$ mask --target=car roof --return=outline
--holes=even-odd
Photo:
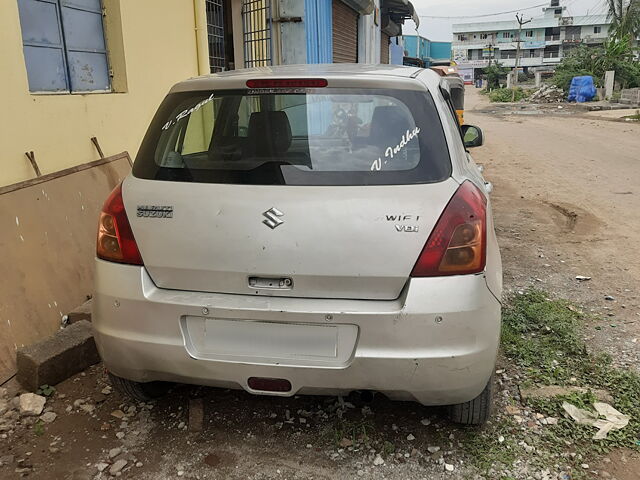
[[[419,75],[424,82],[430,87],[439,85],[440,78],[437,73],[424,68],[395,65],[359,64],[338,63],[340,64],[307,64],[259,67],[246,69],[240,69],[195,77],[176,84],[172,89],[171,93],[178,92],[217,89],[246,88],[246,81],[250,79],[281,78],[326,78],[329,82],[329,86],[338,87],[356,86],[365,83],[370,87],[382,87],[391,88],[389,82],[393,82],[392,88],[414,88],[421,83],[414,79]]]

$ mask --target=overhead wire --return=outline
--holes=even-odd
[[[537,8],[548,6],[549,2],[547,2],[527,7],[507,11],[497,12],[489,14],[470,15],[450,16],[419,15],[418,16],[419,18],[436,19],[440,19],[444,20],[449,19],[467,19],[484,18],[504,15],[512,13],[516,13]],[[596,0],[596,3],[588,10],[592,10],[602,3],[602,0]],[[578,0],[570,0],[566,6],[567,8],[573,5]],[[589,15],[589,17],[602,15],[607,12]],[[540,18],[544,16],[531,17],[534,18]]]
[[[592,12],[592,10],[596,9],[596,13],[589,13],[585,16],[587,21],[593,21],[596,17],[607,16],[608,12],[601,0],[597,0],[588,10],[588,12]]]
[[[483,18],[521,12],[522,11],[529,10],[541,7],[547,6],[549,2],[545,2],[540,4],[508,11],[499,12],[488,14],[474,15],[452,16],[442,16],[422,15],[418,15],[419,18],[440,19],[453,19],[476,18]]]

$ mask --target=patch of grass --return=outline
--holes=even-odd
[[[576,371],[589,367],[584,359],[588,354],[579,334],[579,328],[581,316],[567,301],[550,301],[542,291],[531,291],[512,298],[503,315],[502,346],[504,354],[527,372],[527,377],[534,382],[541,382],[547,384],[563,384],[576,375]]]
[[[519,87],[514,88],[516,89],[501,88],[492,90],[489,94],[489,98],[491,102],[517,102],[521,100],[529,97],[529,92]],[[515,91],[515,97],[513,96]]]
[[[609,356],[589,352],[580,332],[583,315],[568,302],[561,300],[551,300],[543,291],[531,290],[521,295],[514,296],[505,309],[503,317],[502,345],[505,354],[510,360],[523,369],[528,380],[536,383],[550,385],[566,385],[570,384],[592,389],[604,389],[612,394],[614,407],[632,418],[624,429],[612,432],[603,440],[591,440],[596,429],[577,425],[573,420],[562,418],[557,426],[549,429],[558,439],[570,441],[586,454],[605,452],[615,447],[640,448],[636,442],[640,435],[640,375],[633,371],[614,367]],[[567,401],[581,408],[590,408],[595,400],[591,392],[530,402],[535,410],[550,416],[563,417],[562,402]]]
[[[464,438],[463,443],[465,451],[470,457],[477,468],[484,472],[488,472],[491,469],[509,467],[513,464],[515,460],[524,454],[524,450],[517,442],[518,437],[516,436],[517,426],[510,417],[506,417],[497,422],[493,423],[483,430],[479,431],[478,428],[469,428],[464,431]],[[500,440],[502,436],[503,441]]]
[[[323,436],[337,447],[338,447],[342,439],[346,438],[352,441],[354,445],[358,442],[360,443],[369,444],[373,435],[375,434],[375,427],[371,421],[362,419],[358,420],[349,420],[342,418],[336,420],[335,424],[330,428],[326,430]]]
[[[527,408],[558,420],[558,424],[546,426],[537,436],[515,423],[510,415],[500,415],[484,428],[466,428],[464,447],[474,465],[485,474],[503,472],[501,478],[509,478],[511,468],[519,459],[541,468],[560,462],[572,467],[571,479],[587,478],[587,473],[578,465],[592,462],[597,456],[618,447],[624,447],[640,451],[640,375],[633,371],[614,367],[609,356],[590,352],[582,338],[581,331],[585,317],[569,302],[550,298],[546,293],[538,290],[530,290],[507,299],[503,309],[502,350],[507,362],[517,368],[520,386],[546,385],[579,386],[588,389],[583,393],[572,393],[548,399],[529,399]],[[613,398],[612,406],[631,417],[629,424],[621,430],[610,432],[606,440],[592,440],[597,430],[591,426],[580,425],[563,414],[562,403],[566,401],[580,408],[593,410],[594,390],[607,390]],[[558,455],[569,450],[577,455],[559,460]],[[528,453],[523,442],[536,448],[535,456]]]
[[[382,453],[383,456],[386,457],[393,454],[395,452],[396,448],[394,444],[392,442],[385,440],[383,444]]]
[[[638,110],[637,109],[636,114],[628,116],[627,116],[624,118],[635,120],[640,120],[640,110]]]
[[[44,422],[41,420],[37,420],[34,425],[33,428],[34,434],[37,436],[42,436],[45,432],[44,426]]]

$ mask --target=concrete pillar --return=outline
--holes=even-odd
[[[273,64],[303,64],[307,62],[306,39],[306,31],[304,22],[293,21],[279,22],[279,41],[273,42],[273,48],[279,51],[279,55],[274,54],[274,60]],[[297,0],[281,0],[277,3],[279,16],[287,19],[300,18],[304,19],[305,15],[305,2]],[[280,62],[276,62],[279,56]]]
[[[245,67],[243,32],[242,9],[242,2],[237,1],[235,2],[231,2],[233,38],[233,44],[235,69],[240,69]]]
[[[535,85],[537,88],[541,87],[542,83],[542,73],[540,72],[535,72]]]
[[[506,88],[511,88],[513,84],[513,73],[508,73],[507,76],[507,81],[506,79],[507,85],[506,83]]]
[[[373,13],[366,15],[360,15],[358,25],[358,63],[363,63],[376,64],[380,63],[381,53],[381,32],[379,16],[379,6],[380,0],[374,0],[375,8]]]
[[[605,74],[605,97],[606,99],[610,99],[613,95],[614,91],[615,71],[607,71]]]

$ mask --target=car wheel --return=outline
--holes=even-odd
[[[142,383],[133,381],[119,377],[109,372],[109,378],[112,385],[118,392],[133,399],[141,402],[145,402],[162,396],[168,391],[170,384],[163,382],[156,382]]]
[[[470,425],[480,425],[485,423],[489,418],[491,413],[492,405],[493,375],[482,392],[475,399],[459,404],[448,406],[448,415],[451,421],[456,423]]]

